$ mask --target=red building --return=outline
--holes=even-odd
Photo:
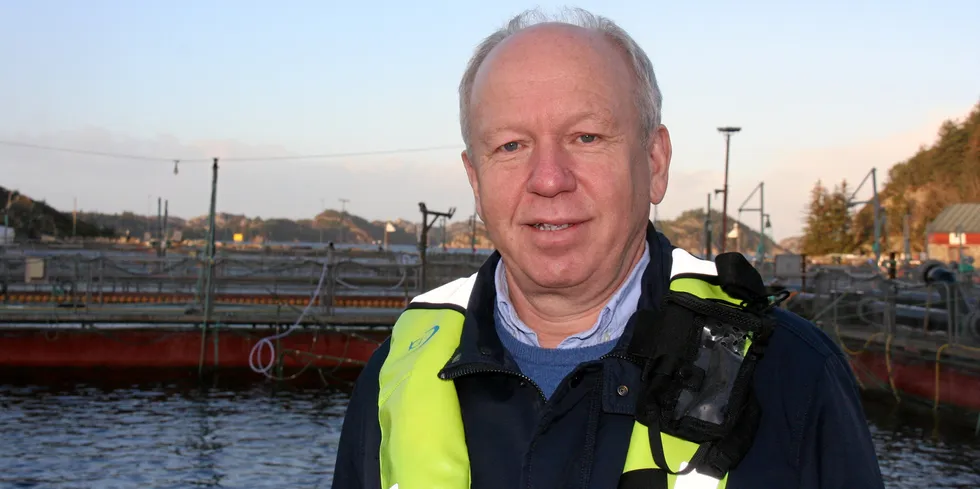
[[[980,255],[980,203],[961,203],[947,206],[926,229],[928,248],[928,254],[930,258],[948,262],[959,262],[962,257],[970,256],[976,260]]]

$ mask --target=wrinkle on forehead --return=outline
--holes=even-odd
[[[581,96],[585,94],[595,98],[593,109],[612,119],[610,111],[631,110],[633,76],[622,50],[602,33],[571,25],[552,23],[536,25],[514,35],[500,43],[490,54],[477,72],[471,96],[474,136],[478,139],[485,139],[485,131],[497,129],[484,127],[483,108],[495,113],[499,107],[483,107],[483,101],[488,104],[503,95],[504,99],[513,100],[530,97],[546,88]],[[519,110],[523,104],[517,102],[516,108],[508,106],[506,110]]]

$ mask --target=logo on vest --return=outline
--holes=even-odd
[[[435,325],[429,329],[418,338],[410,343],[408,347],[408,351],[412,351],[422,347],[425,344],[434,336],[439,329],[439,325]]]

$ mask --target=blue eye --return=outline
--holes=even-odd
[[[515,151],[520,148],[519,147],[519,143],[515,142],[507,142],[499,148],[507,152],[511,152]]]
[[[584,134],[586,135],[581,135],[579,138],[581,142],[586,143],[590,143],[594,142],[597,138],[597,136],[589,134]]]

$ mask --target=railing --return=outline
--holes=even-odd
[[[916,280],[914,271],[909,271],[904,278],[891,279],[872,271],[857,272],[845,267],[822,268],[807,273],[802,281],[805,285],[785,303],[786,307],[797,312],[832,333],[839,334],[841,330],[860,331],[889,338],[895,337],[928,339],[951,345],[980,345],[980,289],[972,284],[969,277],[958,277],[939,267],[932,266],[932,275]]]
[[[284,299],[292,303],[308,301],[323,274],[325,280],[316,302],[325,306],[360,298],[360,303],[371,304],[371,299],[392,298],[378,307],[402,305],[420,292],[421,266],[402,256],[356,258],[340,253],[316,257],[305,257],[228,254],[216,258],[212,270],[212,290],[205,290],[204,271],[208,264],[204,257],[187,255],[164,257],[148,256],[144,253],[46,253],[0,254],[0,301],[10,304],[23,302],[82,306],[124,303],[202,304],[209,296],[220,302],[244,304],[270,304]],[[435,261],[427,264],[431,287],[474,273],[483,260],[457,258],[450,261]]]

